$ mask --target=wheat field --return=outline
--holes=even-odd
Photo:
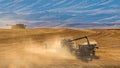
[[[76,29],[58,28],[37,28],[35,29],[0,29],[0,68],[120,68],[120,29],[89,29],[84,30]],[[76,57],[65,50],[60,48],[60,43],[61,39],[66,38],[72,39],[77,38],[82,36],[89,36],[87,37],[91,40],[95,40],[100,48],[97,51],[96,49],[96,53],[99,58],[98,59],[94,59],[91,61],[83,61],[80,59],[76,58]]]

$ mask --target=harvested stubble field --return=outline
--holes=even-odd
[[[61,28],[41,28],[39,29],[0,29],[0,68],[120,68],[120,29],[100,29],[82,30],[69,29]],[[85,36],[85,35],[89,37],[90,40],[94,40],[98,42],[99,49],[97,51],[97,57],[98,55],[99,59],[94,59],[91,61],[83,61],[70,54],[69,52],[61,48],[60,47],[60,40],[64,38],[69,38],[71,39],[83,36]]]

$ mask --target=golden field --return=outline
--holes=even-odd
[[[120,68],[120,29],[97,29],[81,30],[75,29],[57,28],[37,28],[35,29],[0,29],[0,68]],[[99,59],[94,59],[91,61],[89,61],[85,62],[77,58],[66,51],[62,50],[64,49],[59,49],[60,45],[59,42],[60,44],[61,39],[66,38],[72,39],[77,38],[82,36],[88,36],[89,39],[97,41],[99,48],[97,51],[97,56],[99,56]]]

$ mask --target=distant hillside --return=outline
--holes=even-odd
[[[84,29],[90,28],[88,29],[95,28],[120,28],[120,23],[89,23],[91,24],[87,23],[74,23],[76,22],[70,23],[64,23],[60,24],[54,23],[40,22],[42,23],[35,23],[31,24],[34,25],[29,27],[33,27],[37,28],[35,27],[42,28],[52,28],[56,27],[61,28],[86,28]]]
[[[77,38],[83,36],[87,36],[91,39],[93,39],[97,41],[98,41],[99,45],[101,46],[105,45],[106,46],[112,46],[114,44],[114,46],[120,45],[119,44],[120,38],[119,34],[120,36],[120,29],[99,29],[83,30],[72,29],[60,28],[38,28],[34,29],[22,29],[24,30],[20,29],[19,30],[15,29],[0,29],[0,43],[11,43],[15,41],[15,42],[19,42],[29,39],[29,38],[35,40],[39,42],[41,42],[47,39],[53,39],[53,37],[57,37],[68,38],[72,38],[70,39]],[[116,42],[116,43],[112,43],[112,42]],[[110,43],[105,43],[108,42]]]

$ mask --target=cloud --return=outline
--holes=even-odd
[[[86,10],[73,10],[61,9],[52,9],[47,11],[52,12],[60,12],[63,13],[61,12],[73,13],[90,13],[91,16],[91,13],[96,13],[102,10],[104,8],[96,8],[98,9]]]
[[[107,1],[100,4],[98,5],[105,5],[113,2],[113,0],[105,0]]]
[[[52,5],[52,7],[58,6],[66,2],[68,0],[60,0],[60,1]]]
[[[118,20],[112,23],[119,23],[120,26],[120,20]]]
[[[50,5],[51,5],[51,3],[47,3],[42,6],[40,7],[46,7]]]
[[[103,14],[108,14],[119,13],[120,11],[119,9],[107,9],[109,10],[104,9],[106,10],[101,10],[96,12],[96,11],[90,14],[90,15],[94,15]]]
[[[19,3],[25,0],[13,0],[15,1],[8,2],[3,5],[7,7],[5,8],[9,8],[15,6]]]
[[[113,16],[102,19],[98,20],[101,21],[110,20],[120,18],[118,15],[114,15],[116,16]]]
[[[19,23],[23,23],[31,25],[31,23],[40,22],[71,22],[86,22],[90,23],[102,21],[111,21],[111,20],[115,22],[120,16],[119,11],[120,13],[119,7],[120,9],[119,3],[115,0],[29,0],[0,0],[0,20],[1,24],[5,24],[9,23],[12,24]],[[109,16],[106,16],[107,15]]]
[[[16,24],[22,22],[26,22],[26,20],[15,19],[5,18],[1,18],[0,21],[0,23],[5,24]]]
[[[72,5],[73,2],[75,2],[75,0],[70,0],[69,2],[64,5]]]
[[[22,11],[27,10],[36,5],[40,3],[42,0],[35,0],[37,1],[29,5],[25,6],[25,7],[18,10],[16,11]]]
[[[3,14],[7,12],[5,12],[0,12],[0,14]]]
[[[112,4],[114,5],[110,5],[110,8],[119,8],[120,6],[116,4]]]
[[[87,1],[85,6],[79,6],[76,8],[87,8],[95,6],[99,6],[97,5],[102,4],[100,3],[105,1],[103,0],[99,1],[98,1],[91,4],[87,4],[90,2],[88,1]]]
[[[58,16],[44,16],[40,17],[40,19],[45,19],[56,18]]]
[[[0,2],[3,2],[5,0],[0,0]]]

